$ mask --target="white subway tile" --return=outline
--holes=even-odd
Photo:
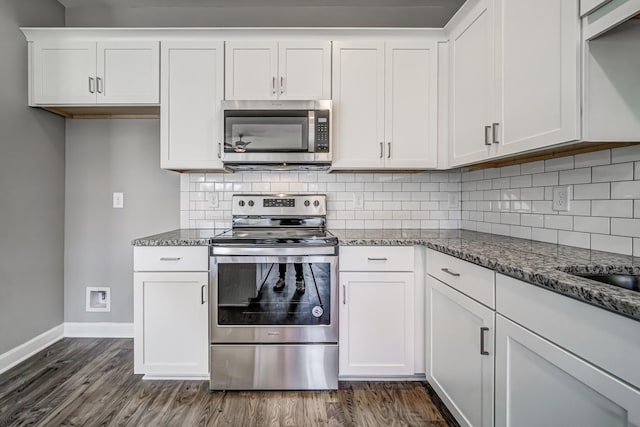
[[[619,181],[634,180],[634,163],[621,163],[612,165],[593,167],[592,170],[592,182],[604,182]]]
[[[355,181],[358,182],[372,182],[373,180],[373,174],[371,173],[356,173],[355,176]]]
[[[485,212],[484,215],[484,220],[485,222],[494,223],[500,223],[501,219],[500,213],[498,212]]]
[[[477,182],[477,190],[490,190],[492,187],[492,181],[490,180],[483,180]]]
[[[487,233],[491,233],[491,228],[492,224],[487,222],[479,222],[475,225],[477,225],[477,231],[480,232]]]
[[[598,199],[609,199],[611,195],[610,188],[611,184],[607,183],[599,183],[595,184],[584,184],[574,185],[573,192],[573,198],[577,200]]]
[[[558,230],[553,230],[542,228],[532,228],[532,239],[538,241],[556,244],[558,243]]]
[[[473,191],[469,193],[469,199],[474,201],[483,200],[485,196],[483,191]]]
[[[180,175],[180,191],[183,192],[188,192],[190,189],[189,185],[190,183],[190,178],[189,174],[183,174],[185,173],[181,174]]]
[[[559,172],[559,185],[574,184],[583,184],[591,182],[591,168],[582,168],[580,169],[564,170]]]
[[[591,249],[594,250],[604,251],[628,255],[632,255],[632,244],[633,242],[631,237],[626,237],[597,234],[591,234]]]
[[[353,173],[337,173],[336,176],[336,181],[346,183],[351,182],[355,182],[355,174]]]
[[[449,210],[449,219],[452,220],[458,220],[462,219],[462,212],[458,210]]]
[[[565,157],[557,158],[553,159],[545,160],[545,172],[564,170],[571,169],[574,167],[574,160],[573,156],[569,156]]]
[[[611,218],[611,232],[610,234],[614,235],[632,237],[640,237],[640,219]]]
[[[544,200],[544,187],[532,187],[530,188],[522,188],[521,191],[521,199],[524,200]]]
[[[619,163],[632,161],[636,161],[640,160],[640,145],[634,145],[630,146],[617,148],[611,150],[611,163]]]
[[[463,182],[462,185],[462,191],[475,191],[477,188],[477,182],[475,181],[471,181],[467,182]]]
[[[573,226],[573,217],[569,216],[549,215],[545,215],[545,228],[556,229],[568,230],[572,230]]]
[[[425,192],[439,191],[440,185],[439,187],[439,183],[421,183],[421,186],[420,191]]]
[[[592,208],[591,215],[603,217],[633,217],[633,200],[594,200],[591,202]]]
[[[365,220],[374,219],[374,211],[357,210],[354,215],[356,220],[360,219]]]
[[[508,236],[510,235],[510,227],[509,225],[501,224],[492,224],[491,229],[491,233],[494,234]]]
[[[510,187],[513,188],[531,187],[532,185],[532,175],[523,175],[519,176],[511,177],[510,182]]]
[[[520,214],[518,213],[501,213],[500,216],[500,221],[502,224],[519,225],[520,225]]]
[[[190,175],[189,173],[190,181],[191,182],[205,182],[205,174],[201,173],[191,173]]]
[[[497,178],[492,180],[492,188],[495,189],[502,189],[509,188],[510,186],[510,178],[506,177],[504,178]]]
[[[589,217],[575,216],[574,219],[574,230],[577,231],[592,233],[610,234],[610,222],[609,218],[599,217]]]
[[[554,213],[553,209],[552,208],[552,202],[550,201],[533,201],[532,206],[532,212],[535,213]]]
[[[271,191],[274,192],[281,193],[285,193],[289,191],[289,183],[283,182],[272,182],[271,185]]]
[[[357,192],[361,192],[364,191],[364,183],[360,182],[350,182],[345,184],[345,191]]]
[[[561,215],[570,215],[591,216],[591,200],[571,200],[569,203],[569,210],[565,212],[566,211],[559,211],[558,213]]]
[[[532,231],[531,227],[527,227],[519,226],[512,225],[510,228],[510,235],[513,237],[525,239],[530,240],[532,237]]]
[[[611,199],[640,199],[640,181],[625,181],[623,182],[615,182],[611,183]]]
[[[634,200],[633,203],[633,217],[638,218],[640,218],[640,200]]]
[[[301,182],[317,182],[318,178],[318,173],[308,172],[300,172],[298,176],[298,181]]]
[[[610,164],[611,162],[611,150],[608,149],[599,151],[576,155],[574,159],[574,164],[575,168],[589,167]]]
[[[459,183],[453,183],[450,182],[446,183],[441,183],[440,182],[439,191],[456,192],[460,191],[461,189],[461,184]]]
[[[521,199],[520,195],[521,193],[520,189],[504,189],[506,190],[501,190],[500,195],[500,199],[504,201],[508,201],[519,200]]]
[[[521,225],[525,226],[542,228],[544,225],[544,216],[539,214],[522,214],[521,217]]]
[[[368,229],[382,229],[383,227],[383,221],[379,220],[368,220],[370,221],[365,221],[365,228]]]
[[[401,228],[401,224],[402,224],[400,220],[396,220],[387,219],[383,220],[383,228],[388,229],[397,229]]]
[[[420,223],[420,227],[424,229],[435,229],[439,228],[439,221],[435,220],[421,220]]]
[[[633,256],[636,257],[640,256],[640,238],[634,238],[633,241]]]
[[[410,211],[411,213],[411,219],[418,220],[426,220],[430,219],[430,211]]]
[[[488,190],[483,192],[483,200],[500,200],[501,196],[501,194],[499,190]]]
[[[469,171],[462,173],[462,180],[463,182],[468,181],[476,181],[484,179],[484,171],[481,169],[477,170]]]
[[[544,172],[544,162],[542,159],[541,161],[531,162],[522,164],[521,167],[521,172],[523,175],[526,174],[533,174],[540,173]]]
[[[517,176],[521,174],[521,169],[520,165],[510,165],[512,166],[508,166],[500,168],[500,176],[503,177],[508,177]]]
[[[558,185],[559,180],[558,176],[558,172],[548,172],[546,173],[534,174],[532,184],[534,187],[541,186],[553,186]]]
[[[491,168],[489,169],[485,169],[484,172],[484,179],[492,179],[499,178],[500,176],[500,169],[498,168]]]
[[[439,223],[439,228],[444,229],[457,229],[461,228],[461,221],[459,220],[440,220]]]
[[[435,220],[445,220],[449,219],[448,211],[431,211],[430,214],[430,219]]]
[[[393,192],[392,195],[392,199],[395,201],[404,201],[411,200],[411,193],[409,192]]]
[[[567,231],[562,231],[562,230],[558,232],[558,244],[566,245],[571,246],[589,249],[591,244],[590,237],[591,237],[589,233],[583,233]]]

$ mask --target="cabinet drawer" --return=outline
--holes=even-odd
[[[134,247],[134,271],[208,271],[209,258],[208,255],[208,246],[155,246],[153,247]]]
[[[410,272],[414,270],[414,248],[411,246],[348,246],[340,248],[340,257],[339,261],[340,271],[405,271]]]
[[[432,276],[474,299],[487,306],[493,308],[495,307],[495,275],[494,271],[448,255],[442,253],[428,248],[427,253],[427,273]]]

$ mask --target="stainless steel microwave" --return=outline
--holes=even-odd
[[[224,117],[224,146],[222,159],[227,167],[253,165],[294,166],[329,166],[331,162],[331,100],[317,100],[315,101],[223,101],[222,106]]]

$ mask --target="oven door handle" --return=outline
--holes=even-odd
[[[303,256],[326,255],[335,255],[337,246],[323,246],[311,247],[307,246],[293,247],[266,247],[244,246],[214,246],[211,247],[211,256],[219,255],[228,256]]]

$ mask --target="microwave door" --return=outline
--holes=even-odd
[[[264,116],[258,117],[226,116],[225,121],[225,153],[267,153],[278,152],[285,153],[308,152],[310,147],[309,134],[309,120],[307,116],[302,117]]]

